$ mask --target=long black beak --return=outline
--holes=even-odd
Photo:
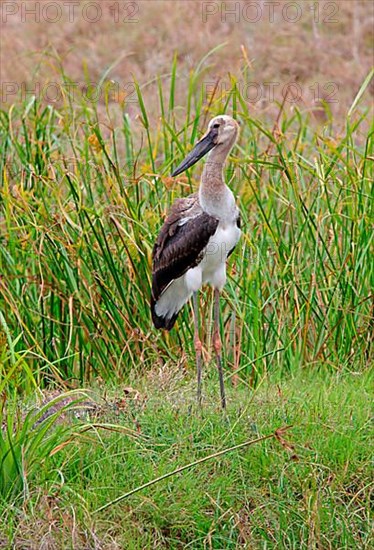
[[[174,177],[178,175],[186,170],[193,165],[210,151],[216,144],[217,133],[218,134],[217,130],[212,128],[207,135],[202,138],[195,146],[187,156],[177,168],[172,172],[171,176]]]

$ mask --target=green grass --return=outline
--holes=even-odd
[[[369,547],[368,507],[369,481],[369,374],[373,361],[373,134],[366,99],[369,75],[356,95],[342,129],[329,116],[327,125],[318,128],[306,112],[279,106],[279,122],[255,119],[232,77],[232,89],[205,101],[203,94],[204,61],[189,75],[184,106],[175,103],[176,57],[170,73],[170,87],[160,78],[153,106],[144,104],[142,83],[136,84],[138,119],[129,118],[125,104],[96,105],[70,96],[68,87],[63,90],[64,103],[54,108],[29,97],[0,112],[0,374],[2,433],[0,440],[1,504],[5,538],[22,547],[23,540],[41,540],[46,518],[55,519],[57,545],[76,548],[92,542],[96,534],[108,548],[182,547],[335,548]],[[187,306],[170,335],[155,331],[150,322],[149,303],[151,253],[156,234],[172,201],[196,189],[200,167],[174,181],[168,174],[202,134],[210,117],[226,111],[241,121],[241,136],[226,168],[226,178],[238,198],[243,220],[243,237],[232,258],[222,301],[226,385],[235,374],[236,387],[229,390],[229,411],[227,419],[217,410],[216,373],[210,366],[211,295],[207,289],[201,295],[203,327],[206,398],[204,412],[195,411],[195,384],[183,384],[194,372],[191,312]],[[107,410],[100,422],[61,424],[61,410],[37,423],[43,413],[23,411],[34,392],[94,386],[96,395],[113,394],[120,415],[113,419]],[[129,491],[182,466],[290,424],[294,427],[283,436],[292,442],[293,449],[277,438],[224,454],[157,483],[98,513],[94,511]],[[135,402],[120,393],[123,383],[137,385],[149,398]],[[168,376],[178,378],[172,389]],[[111,84],[103,80],[109,98]]]
[[[374,383],[368,374],[324,375],[310,372],[276,383],[265,383],[254,392],[230,388],[228,414],[224,418],[217,405],[218,383],[205,383],[206,407],[199,413],[194,403],[195,381],[175,381],[175,371],[166,380],[164,375],[162,391],[154,389],[162,384],[162,378],[153,377],[137,386],[141,394],[125,395],[119,386],[107,387],[107,403],[96,422],[92,417],[90,423],[96,427],[75,436],[74,441],[41,462],[41,467],[29,476],[27,499],[3,510],[2,536],[25,548],[30,540],[42,540],[43,536],[64,548],[90,547],[96,538],[106,548],[295,548],[370,548],[370,512],[372,441],[370,399]],[[94,511],[121,495],[151,480],[213,453],[273,432],[285,426],[291,426],[280,440],[271,439],[219,456],[159,482],[138,492],[98,513]],[[70,428],[75,434],[79,425],[76,421]]]

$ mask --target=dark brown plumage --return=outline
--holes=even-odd
[[[196,266],[202,259],[206,247],[210,238],[216,231],[219,221],[202,210],[197,201],[197,195],[193,194],[185,199],[178,199],[173,205],[162,227],[153,249],[152,289],[151,300],[151,310],[153,322],[156,328],[163,328],[170,331],[176,320],[178,313],[170,319],[156,315],[155,304],[161,295],[172,281],[182,276],[187,270]]]

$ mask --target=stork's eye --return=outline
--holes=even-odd
[[[220,124],[219,123],[215,123],[213,126],[213,128],[219,128],[220,126]]]

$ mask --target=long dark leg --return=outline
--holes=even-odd
[[[194,344],[196,361],[197,377],[197,397],[198,405],[201,406],[202,399],[201,388],[202,369],[201,368],[202,346],[199,334],[199,317],[198,298],[198,294],[196,291],[193,295],[193,302],[194,324]]]
[[[220,294],[218,289],[214,289],[214,323],[213,340],[213,344],[216,355],[216,360],[219,377],[220,390],[221,398],[221,405],[224,410],[226,407],[226,402],[224,385],[222,365],[222,344],[220,334]]]

